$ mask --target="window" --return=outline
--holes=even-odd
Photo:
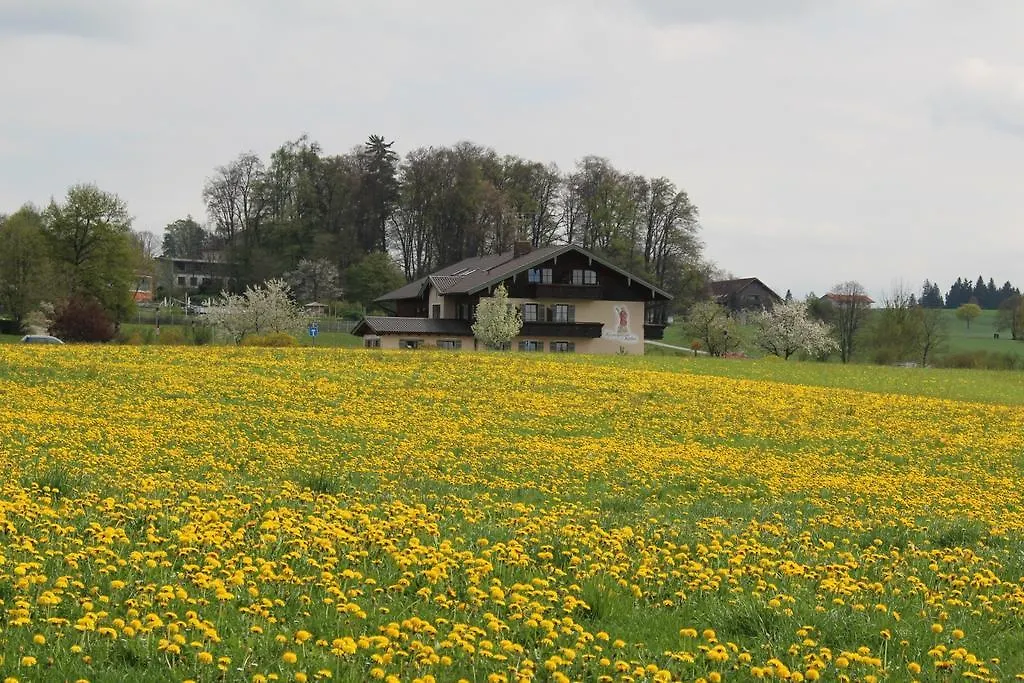
[[[566,304],[553,304],[550,308],[550,322],[567,323],[575,323],[575,306]]]
[[[572,270],[572,285],[597,285],[597,280],[596,271],[593,270],[577,269]]]
[[[461,339],[443,339],[437,341],[437,348],[441,349],[452,350],[456,350],[461,349]]]
[[[189,278],[190,282],[190,286],[197,286],[198,282],[198,280],[196,276],[192,276]]]
[[[186,283],[186,279],[184,275],[181,275],[177,276],[177,282],[178,286],[184,287]]]
[[[468,321],[473,319],[473,305],[469,303],[459,303],[457,306],[457,315],[458,319]]]
[[[381,341],[379,337],[364,337],[364,348],[380,348],[381,344]]]
[[[523,340],[518,343],[518,350],[521,352],[536,352],[543,351],[543,342],[535,340]]]
[[[553,280],[553,276],[552,269],[548,268],[542,269],[530,269],[528,272],[528,282],[530,283],[551,284]]]
[[[431,318],[436,319],[441,319],[441,304],[433,304],[431,307]]]
[[[399,349],[417,349],[421,347],[423,343],[423,339],[400,339],[399,344]]]
[[[550,352],[574,353],[575,349],[575,345],[573,342],[561,341],[554,341],[550,343]]]
[[[523,322],[537,322],[539,319],[539,312],[540,306],[535,303],[527,303],[523,305]]]

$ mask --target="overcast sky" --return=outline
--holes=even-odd
[[[12,211],[26,201],[43,204],[75,182],[92,182],[125,198],[139,228],[154,230],[188,213],[204,216],[200,187],[213,169],[249,149],[266,156],[282,143],[306,132],[330,153],[343,153],[375,132],[395,140],[398,151],[468,139],[506,153],[558,163],[565,170],[586,154],[605,156],[622,170],[672,178],[699,207],[708,256],[737,276],[757,276],[781,293],[823,293],[840,280],[859,279],[876,298],[900,280],[916,290],[926,276],[946,288],[959,275],[1024,283],[1024,46],[1024,2],[1016,0],[435,0],[0,0],[0,211]]]

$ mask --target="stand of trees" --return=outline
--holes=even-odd
[[[89,314],[83,317],[94,318],[100,314],[112,323],[92,326],[92,330],[112,330],[132,309],[138,271],[147,269],[155,237],[150,233],[132,232],[132,220],[123,201],[115,195],[88,184],[72,186],[62,201],[52,200],[43,211],[28,204],[9,216],[0,219],[0,304],[18,329],[24,327],[30,315],[44,309],[55,312],[55,319],[67,321],[80,318],[79,308]],[[72,329],[86,329],[76,324]]]
[[[1015,295],[1020,296],[1020,290],[1007,281],[998,289],[992,277],[986,282],[980,274],[975,282],[965,278],[957,278],[950,288],[945,297],[944,306],[950,309],[957,309],[966,304],[975,304],[984,309],[996,310],[1000,308],[1006,300]],[[922,305],[930,308],[942,306],[941,299],[938,295],[938,286],[926,280],[922,293]]]
[[[301,261],[325,260],[338,268],[343,282],[351,281],[350,271],[367,258],[375,258],[373,270],[379,270],[379,255],[391,256],[404,279],[414,279],[463,258],[508,250],[518,238],[540,246],[555,243],[576,243],[680,296],[682,302],[692,300],[702,288],[708,270],[699,236],[698,211],[686,193],[667,178],[650,178],[618,170],[606,158],[586,157],[567,173],[552,164],[499,154],[492,149],[464,141],[451,146],[418,148],[401,157],[383,137],[373,135],[362,146],[340,155],[326,154],[317,143],[304,136],[280,146],[266,161],[248,152],[216,170],[202,189],[210,223],[205,229],[190,217],[172,222],[165,230],[164,255],[192,258],[209,248],[221,249],[236,266],[234,287],[239,288],[293,272]]]

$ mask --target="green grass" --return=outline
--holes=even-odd
[[[1000,331],[998,339],[994,337],[998,312],[994,310],[983,310],[981,315],[972,322],[969,329],[965,322],[956,318],[955,310],[942,310],[947,336],[946,342],[937,355],[982,351],[1001,354],[1006,353],[1024,357],[1024,341],[1014,341],[1008,330]],[[662,342],[689,349],[694,336],[687,332],[681,319],[666,328]],[[743,350],[751,357],[759,357],[763,354],[749,342]],[[668,349],[652,351],[654,347],[648,346],[647,353],[651,355],[667,355]]]
[[[719,359],[682,353],[674,356],[649,355],[644,357],[594,357],[594,363],[634,364],[637,369],[656,369],[724,377],[856,390],[1009,405],[1024,405],[1024,379],[1017,371],[967,370],[929,368],[895,368],[860,363],[842,364],[790,360],[784,361],[773,356],[759,359]]]
[[[954,310],[944,310],[943,314],[947,324],[948,338],[946,353],[952,353],[978,351],[986,351],[998,353],[1010,353],[1024,357],[1024,342],[1012,340],[1009,330],[1000,331],[998,339],[994,338],[995,328],[998,312],[994,310],[983,310],[981,315],[971,323],[969,329],[965,322],[957,319]]]
[[[346,332],[323,332],[322,330],[314,340],[306,334],[299,338],[300,344],[304,346],[328,347],[337,348],[363,348],[363,339],[359,337]]]

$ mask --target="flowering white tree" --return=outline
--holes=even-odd
[[[814,320],[809,317],[806,303],[798,301],[788,301],[774,307],[773,311],[760,313],[755,320],[758,344],[763,350],[785,359],[800,351],[812,356],[819,356],[837,350],[839,345],[830,335],[830,328],[825,324]]]
[[[518,335],[522,327],[522,320],[519,310],[508,301],[507,291],[503,285],[499,285],[494,291],[491,297],[481,299],[476,310],[476,321],[472,326],[472,330],[476,338],[490,348],[497,349],[503,348],[510,343],[513,338]]]
[[[223,330],[233,342],[239,343],[246,334],[256,334],[274,332],[298,332],[308,322],[308,318],[299,306],[292,300],[288,285],[280,280],[269,280],[261,287],[248,287],[242,295],[225,293],[207,309],[207,323]]]

